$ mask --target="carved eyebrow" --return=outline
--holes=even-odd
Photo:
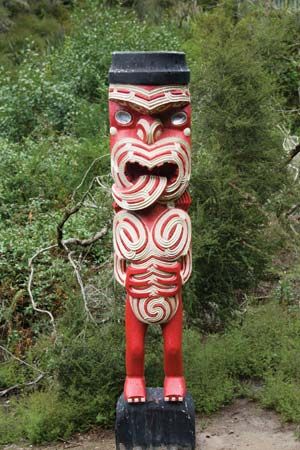
[[[179,86],[161,86],[148,90],[141,86],[129,85],[110,85],[109,92],[109,100],[114,101],[120,104],[130,104],[133,109],[151,114],[162,110],[166,110],[172,107],[179,107],[190,103],[190,95],[187,86],[177,87]]]
[[[120,106],[120,107],[125,109],[128,108],[134,111],[141,112],[139,113],[152,115],[159,114],[163,114],[167,111],[174,110],[174,111],[185,107],[190,103],[182,102],[171,102],[160,105],[155,108],[152,107],[148,109],[146,103],[143,104],[143,106],[139,105],[134,101],[126,100],[127,101],[109,100],[112,101]]]

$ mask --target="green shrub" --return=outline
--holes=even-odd
[[[108,143],[106,138],[102,137],[101,141],[94,139],[85,139],[79,140],[63,135],[59,137],[50,136],[36,140],[28,138],[19,144],[14,144],[5,139],[0,139],[3,155],[0,162],[0,169],[3,174],[0,183],[0,193],[1,205],[0,214],[9,209],[13,212],[13,206],[25,204],[34,199],[44,203],[44,210],[65,202],[75,188],[80,182],[86,170],[97,157],[108,153]],[[110,173],[109,162],[109,155],[98,162],[83,187],[91,181],[92,176]]]
[[[107,129],[107,83],[108,71],[111,61],[111,53],[116,50],[140,50],[178,48],[180,43],[176,37],[176,30],[164,24],[157,26],[138,21],[134,13],[120,8],[99,8],[99,4],[91,0],[87,0],[82,8],[76,9],[73,16],[73,29],[71,35],[66,37],[63,45],[59,47],[43,59],[33,50],[28,50],[15,78],[11,79],[4,70],[0,76],[1,84],[0,121],[1,135],[14,140],[19,140],[28,135],[40,135],[65,132],[79,133],[86,126],[84,135],[94,136],[95,130],[100,128]],[[96,105],[87,106],[87,102],[96,102],[98,111],[102,113],[96,122]]]
[[[273,409],[281,414],[283,419],[290,422],[300,423],[300,391],[299,382],[287,380],[280,372],[275,375],[271,375],[267,378],[265,387],[259,397],[261,402],[262,406]]]
[[[188,388],[193,397],[197,411],[208,414],[213,412],[232,400],[236,394],[236,381],[231,377],[226,365],[227,354],[222,344],[221,340],[211,338],[209,342],[205,343],[201,343],[201,336],[195,331],[189,330],[185,332],[184,345],[185,369]]]
[[[15,411],[11,412],[12,411],[6,411],[6,407],[0,407],[0,445],[8,444],[14,442],[18,442],[23,436],[23,430],[22,425]]]
[[[245,36],[243,28],[238,25],[220,9],[200,15],[193,25],[192,37],[185,45],[192,69],[192,91],[194,102],[194,119],[193,138],[194,160],[191,188],[193,199],[192,219],[193,223],[193,276],[186,293],[190,300],[187,307],[191,321],[197,322],[207,330],[218,330],[231,318],[243,298],[242,293],[255,286],[265,275],[279,240],[270,228],[273,200],[279,191],[292,184],[283,164],[282,140],[277,125],[280,120],[276,109],[282,100],[278,96],[278,86],[257,55],[256,45]]]
[[[56,76],[72,85],[72,91],[92,101],[100,99],[102,104],[106,103],[107,93],[108,70],[111,63],[111,55],[112,51],[133,50],[166,50],[171,49],[176,51],[179,47],[178,32],[172,23],[164,22],[157,26],[138,20],[136,14],[132,11],[120,8],[99,8],[99,2],[92,0],[87,0],[83,9],[77,9],[73,16],[73,34],[66,39],[63,49],[54,58]]]
[[[31,395],[23,402],[19,405],[18,412],[23,423],[24,435],[29,441],[35,444],[43,442],[49,442],[55,440],[59,437],[61,438],[68,437],[74,429],[71,420],[73,413],[72,406],[66,402],[62,402],[55,390],[49,389],[48,391],[35,393]]]
[[[103,426],[111,426],[115,416],[115,405],[118,397],[121,393],[123,388],[125,367],[124,366],[124,325],[116,322],[106,324],[90,330],[85,338],[74,340],[73,338],[62,343],[63,349],[59,356],[57,369],[58,373],[58,380],[62,397],[74,405],[75,411],[73,419],[76,429],[87,429],[93,422]],[[148,386],[160,386],[163,380],[161,342],[161,333],[151,329],[146,352],[146,366],[145,370]]]
[[[124,348],[122,339],[123,337],[123,328],[117,325],[105,325],[94,331],[93,334],[85,339],[79,339],[76,341],[64,343],[64,349],[59,357],[58,368],[58,379],[62,395],[73,403],[78,405],[77,421],[76,426],[80,428],[86,427],[95,422],[96,416],[102,425],[110,424],[114,415],[114,407],[116,400],[122,389],[123,373],[124,364],[123,359]]]
[[[14,70],[16,65],[22,61],[24,54],[24,50],[28,45],[29,42],[36,51],[46,53],[50,46],[60,44],[68,25],[69,8],[67,6],[67,2],[58,0],[54,2],[50,0],[39,0],[38,2],[34,0],[10,0],[8,1],[1,1],[0,10],[0,63],[8,69]],[[69,7],[73,3],[70,0]]]
[[[0,410],[0,443],[4,444],[9,442],[18,441],[22,438],[28,439],[30,443],[37,444],[43,442],[48,442],[69,436],[73,430],[71,421],[73,413],[72,406],[65,402],[62,402],[56,390],[55,386],[47,388],[48,390],[33,393],[28,396],[22,398],[18,401],[13,401],[7,412]]]
[[[2,362],[0,368],[0,385],[1,389],[5,389],[15,385],[24,383],[26,381],[27,377],[31,375],[31,371],[26,366],[22,366],[16,361],[11,361],[7,360]]]
[[[260,58],[263,65],[267,70],[276,80],[280,91],[284,96],[292,133],[296,131],[299,126],[299,118],[295,109],[299,103],[298,94],[298,90],[300,79],[299,71],[297,68],[299,64],[299,57],[296,43],[300,30],[300,19],[299,12],[292,13],[288,10],[276,11],[272,10],[268,15],[254,12],[245,16],[238,24],[239,32],[244,34],[244,38],[251,41],[256,50],[256,55]]]
[[[300,318],[299,312],[291,314],[286,308],[272,302],[262,306],[250,308],[242,325],[234,325],[223,335],[211,335],[203,341],[197,331],[189,330],[185,331],[184,345],[185,367],[188,386],[193,395],[197,410],[209,413],[213,412],[239,395],[250,395],[261,400],[263,405],[275,408],[288,420],[299,422],[298,412],[300,407],[298,391],[299,378]],[[259,396],[251,390],[244,389],[252,381],[260,382],[263,387]],[[294,408],[294,415],[290,414]]]
[[[10,139],[19,140],[33,133],[43,135],[55,132],[61,132],[67,130],[76,112],[76,99],[69,84],[65,82],[51,79],[49,75],[52,71],[48,61],[41,63],[37,54],[28,49],[27,55],[18,72],[16,79],[12,79],[4,72],[0,73],[1,85],[0,120],[1,126],[1,135]]]

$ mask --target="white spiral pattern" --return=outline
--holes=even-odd
[[[186,212],[178,208],[171,208],[164,211],[153,223],[151,229],[147,228],[137,214],[122,210],[115,215],[113,229],[114,233],[115,261],[115,275],[118,282],[126,287],[132,309],[137,318],[145,323],[165,323],[173,317],[178,307],[178,296],[181,290],[181,286],[187,281],[191,272],[191,255],[190,251],[191,237],[191,229],[190,218]]]
[[[114,258],[114,272],[116,280],[123,286],[125,287],[126,273],[126,260],[123,259],[119,257],[117,253],[115,251]]]
[[[184,255],[189,251],[191,240],[191,224],[189,216],[184,210],[173,208],[162,214],[158,219],[152,231],[152,237],[157,249],[161,250],[163,252],[163,256],[172,260],[176,259],[180,255]]]
[[[182,257],[181,272],[180,271],[181,275],[182,283],[183,285],[187,282],[191,275],[192,269],[192,253],[191,248],[190,248],[187,254]]]
[[[166,187],[167,183],[167,178],[148,175],[140,176],[136,183],[128,188],[120,190],[115,183],[112,187],[112,194],[114,199],[119,206],[124,209],[129,210],[138,210],[143,209],[149,206],[159,199],[163,193]]]
[[[166,202],[177,199],[186,191],[190,179],[191,169],[191,157],[189,144],[183,139],[174,137],[161,139],[156,143],[148,145],[135,138],[127,138],[118,140],[111,150],[111,168],[112,176],[115,182],[113,189],[113,197],[117,204],[122,208],[130,210],[135,210],[142,209],[155,203],[158,199],[162,202]],[[166,163],[171,163],[177,166],[177,175],[163,187],[166,180],[162,177],[151,175],[139,177],[136,182],[131,182],[126,175],[126,163],[137,163],[151,170],[160,166]],[[153,188],[155,178],[157,190]],[[128,194],[131,195],[129,203],[128,201]]]
[[[141,298],[137,298],[129,297],[130,304],[133,311],[136,317],[141,321],[148,324],[162,324],[167,322],[174,316],[178,308],[179,300],[177,296],[173,297]]]
[[[125,211],[121,211],[115,215],[113,226],[114,246],[115,251],[120,258],[131,261],[136,259],[141,260],[145,258],[149,253],[147,231],[142,221],[136,216]]]
[[[131,261],[142,261],[151,256],[155,256],[168,261],[176,261],[179,257],[187,254],[191,243],[191,223],[189,215],[184,211],[178,208],[171,208],[162,213],[154,223],[151,232],[147,229],[140,218],[136,214],[122,210],[115,215],[113,226],[114,242],[114,248],[119,257]]]

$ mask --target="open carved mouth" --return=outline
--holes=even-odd
[[[164,177],[168,179],[168,184],[174,182],[178,175],[178,166],[174,163],[164,163],[160,165],[150,168],[146,166],[142,165],[137,162],[127,162],[125,168],[125,174],[128,180],[133,183],[141,176],[146,175],[152,175],[160,177]]]

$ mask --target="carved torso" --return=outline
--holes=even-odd
[[[149,211],[134,213],[124,210],[119,211],[116,215],[114,221],[114,246],[116,258],[117,280],[125,286],[134,312],[139,319],[147,323],[163,323],[169,320],[175,314],[178,304],[178,296],[182,286],[187,280],[191,271],[190,256],[191,226],[189,216],[184,210],[177,208],[170,208],[164,205],[157,205]]]

